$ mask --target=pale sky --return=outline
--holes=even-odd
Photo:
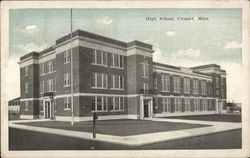
[[[241,101],[241,96],[237,93],[241,90],[237,83],[241,77],[242,49],[242,32],[241,17],[242,13],[241,9],[73,9],[73,30],[80,29],[116,39],[127,42],[134,40],[139,40],[153,45],[154,52],[154,61],[172,65],[189,67],[204,64],[214,63],[219,65],[227,71],[227,90],[228,100]],[[21,56],[32,51],[40,51],[50,46],[55,44],[55,40],[70,32],[70,9],[16,9],[10,11],[9,27],[10,31],[10,61],[8,67],[14,72],[8,84],[17,85],[15,91],[11,90],[7,98],[11,99],[20,95],[19,70],[18,61]],[[188,21],[178,20],[178,17],[185,18],[190,18],[194,17],[195,20]],[[171,21],[159,20],[160,17],[175,18]],[[196,17],[204,17],[210,20],[198,21]],[[146,20],[147,16],[158,20],[150,21]]]

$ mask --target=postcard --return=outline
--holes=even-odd
[[[32,1],[27,2],[17,1],[3,1],[1,7],[1,133],[2,158],[22,157],[246,157],[250,157],[249,130],[249,94],[250,65],[249,46],[249,1],[154,1]]]

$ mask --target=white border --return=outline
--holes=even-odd
[[[170,157],[168,156],[177,157],[246,157],[250,156],[249,147],[249,131],[250,127],[249,114],[249,95],[250,97],[249,89],[250,85],[249,84],[249,33],[249,1],[245,0],[245,1],[240,0],[236,1],[229,1],[164,1],[156,1],[158,2],[150,1],[110,1],[70,1],[66,2],[60,1],[38,1],[34,2],[26,1],[21,2],[13,1],[7,1],[1,2],[1,60],[1,74],[1,106],[1,123],[2,127],[1,130],[2,156],[5,157],[42,157],[40,158],[49,157],[114,157]],[[243,63],[243,71],[244,76],[242,76],[245,82],[240,93],[246,98],[242,102],[243,120],[242,124],[243,130],[243,149],[219,150],[164,150],[126,151],[127,150],[119,151],[97,151],[99,150],[91,151],[43,151],[45,152],[37,151],[8,151],[8,121],[6,116],[8,110],[7,106],[4,106],[7,102],[4,89],[9,87],[4,84],[6,80],[3,74],[5,65],[8,60],[8,49],[9,51],[8,43],[9,39],[8,22],[8,9],[15,8],[71,8],[69,7],[76,8],[128,8],[243,8],[243,57],[242,55]]]

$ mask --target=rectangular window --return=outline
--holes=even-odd
[[[149,64],[148,65],[147,61],[144,63],[142,63],[143,75],[142,77],[147,78],[148,78],[148,74],[149,74],[148,70]]]
[[[171,112],[171,99],[169,98],[162,98],[163,112]]]
[[[25,101],[25,109],[23,110],[28,111],[28,101]]]
[[[199,81],[197,79],[193,79],[193,94],[199,94]]]
[[[92,88],[106,88],[104,89],[108,88],[108,76],[107,74],[99,73],[92,73]]]
[[[93,97],[92,98],[92,111],[100,112],[101,111],[107,111],[107,101],[108,101],[107,97],[97,96]]]
[[[190,79],[188,78],[184,78],[184,93],[190,93]]]
[[[142,84],[142,89],[147,91],[149,88],[148,87],[148,83],[144,82]]]
[[[43,74],[46,74],[47,73],[47,69],[46,62],[42,63],[43,65]]]
[[[124,56],[117,54],[111,54],[111,58],[112,62],[111,63],[111,67],[120,68],[124,68]]]
[[[219,77],[216,77],[216,88],[219,88]]]
[[[175,111],[182,111],[182,109],[181,98],[174,98],[174,101]]]
[[[181,92],[181,83],[180,79],[182,79],[178,76],[174,76],[174,92],[179,92],[177,93]]]
[[[190,107],[190,99],[186,98],[184,100],[185,111],[190,111],[191,110]]]
[[[94,52],[93,50],[92,57],[92,64],[98,65],[107,66],[107,54],[109,53],[99,50],[95,50]]]
[[[49,92],[53,92],[54,91],[53,84],[53,79],[49,79],[51,80],[48,80],[47,85],[48,83],[48,87],[47,91]]]
[[[64,64],[71,62],[70,61],[70,50],[66,50],[64,53]]]
[[[194,111],[200,111],[200,100],[196,98],[194,100]]]
[[[207,102],[207,100],[206,99],[202,99],[202,110],[204,111],[208,111]]]
[[[168,75],[162,74],[162,91],[170,91],[170,76]]]
[[[56,90],[56,78],[54,78],[53,81],[53,89],[55,93]]]
[[[207,94],[207,85],[206,81],[201,81],[201,94],[203,95]]]
[[[110,107],[110,111],[123,111],[124,109],[124,98],[122,97],[111,97]]]
[[[71,97],[65,97],[64,100],[64,110],[70,110],[71,106]]]
[[[124,89],[124,76],[118,75],[112,75],[112,87],[110,88],[115,89]]]
[[[25,76],[28,76],[28,66],[27,66],[23,69],[25,70],[24,73]]]
[[[43,63],[40,63],[39,65],[40,75],[43,75]]]
[[[70,73],[66,73],[65,75],[64,73],[64,87],[70,86]]]
[[[28,83],[25,83],[25,93],[28,93],[28,89],[29,87]]]

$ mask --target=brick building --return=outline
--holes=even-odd
[[[57,120],[71,120],[71,110],[73,101],[73,115],[75,121],[91,120],[93,111],[98,112],[99,119],[115,119],[124,118],[141,119],[145,117],[151,117],[198,114],[220,113],[226,104],[226,72],[221,69],[219,65],[212,64],[188,68],[172,66],[155,62],[153,60],[153,52],[152,45],[138,41],[134,41],[127,43],[106,37],[80,30],[76,30],[72,35],[72,44],[70,34],[58,39],[54,45],[40,52],[32,52],[21,57],[20,62],[21,97],[20,104],[21,118],[27,118],[31,119],[40,118],[53,118]],[[73,86],[71,81],[71,64],[73,67]],[[73,100],[71,100],[71,85],[73,88]],[[72,45],[72,61],[71,58],[71,43]]]

